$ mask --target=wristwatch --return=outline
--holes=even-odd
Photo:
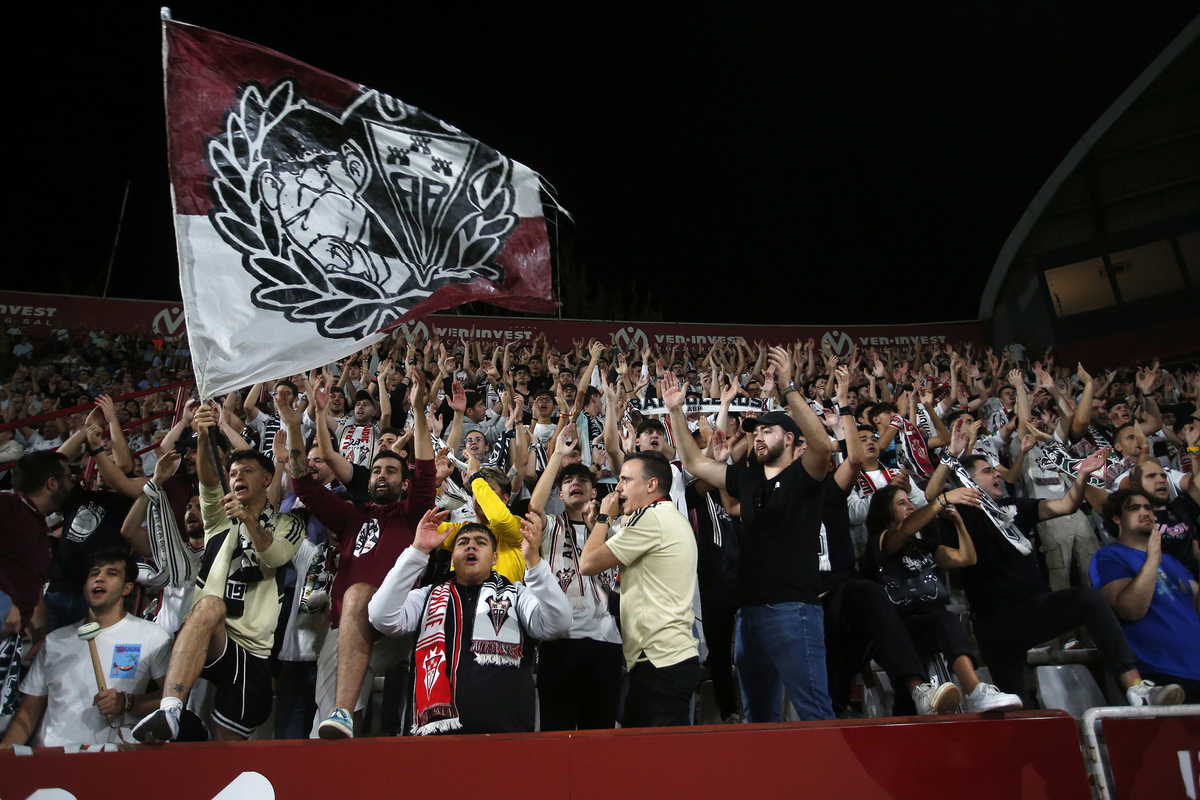
[[[793,381],[779,388],[779,396],[781,400],[786,398],[789,393],[797,391],[797,389]]]
[[[608,515],[603,513],[599,513],[596,518],[596,523],[600,524],[611,525],[611,517]]]

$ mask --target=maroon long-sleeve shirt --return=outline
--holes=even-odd
[[[349,587],[361,582],[378,587],[401,553],[414,542],[416,528],[424,513],[433,507],[436,494],[436,468],[434,460],[416,460],[405,499],[388,504],[359,506],[345,501],[342,496],[319,484],[311,473],[294,480],[293,487],[296,495],[321,523],[339,536],[340,563],[332,588],[330,620],[332,627],[338,628],[343,597]]]
[[[27,624],[41,598],[43,584],[46,580],[52,562],[47,523],[44,516],[27,496],[18,492],[0,492],[0,517],[2,529],[0,536],[0,590],[9,595],[20,612],[22,631]]]

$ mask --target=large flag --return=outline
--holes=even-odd
[[[199,389],[203,397],[320,366],[380,339],[384,330],[421,315],[475,299],[518,310],[546,312],[552,309],[549,247],[536,173],[448,124],[394,98],[321,71],[276,52],[224,34],[163,19],[163,42],[169,162],[184,306]]]

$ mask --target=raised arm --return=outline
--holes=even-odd
[[[865,450],[855,425],[853,414],[848,405],[850,375],[848,367],[840,366],[836,373],[836,402],[838,406],[836,423],[845,433],[847,456],[835,472],[835,480],[844,493],[853,488],[865,462]]]
[[[1092,454],[1079,464],[1074,482],[1066,494],[1061,498],[1053,500],[1041,500],[1039,504],[1039,520],[1045,520],[1070,514],[1079,509],[1083,501],[1087,487],[1089,476],[1098,469],[1102,469],[1106,463],[1109,452],[1108,448],[1102,448]]]
[[[257,407],[257,405],[260,399],[263,387],[261,383],[256,383],[251,388],[244,401],[243,406],[246,422],[249,423],[256,419],[260,412]]]
[[[1071,424],[1069,442],[1079,441],[1087,431],[1091,421],[1091,412],[1095,389],[1093,377],[1083,368],[1082,363],[1078,363],[1078,375],[1083,383],[1083,390],[1075,410]]]
[[[807,442],[807,446],[801,458],[802,464],[811,477],[819,481],[823,480],[827,473],[832,447],[824,426],[807,402],[802,398],[792,382],[792,360],[787,349],[780,347],[772,347],[767,357],[774,368],[781,403],[786,404],[792,416],[796,421]]]
[[[98,452],[94,457],[98,469],[107,484],[115,491],[131,499],[135,499],[140,495],[145,478],[128,478],[104,452]],[[92,453],[101,448],[100,430],[99,426],[91,425],[88,429],[88,440]]]
[[[114,461],[121,473],[130,473],[133,469],[133,462],[125,435],[117,418],[112,398],[102,393],[96,399],[97,406],[101,409],[107,421],[112,444],[112,453]]]
[[[1124,578],[1110,582],[1100,587],[1101,594],[1119,617],[1124,620],[1135,622],[1143,618],[1148,611],[1158,583],[1159,568],[1162,561],[1161,532],[1156,525],[1148,539],[1145,561],[1133,578]]]
[[[958,569],[973,566],[977,563],[977,554],[973,544],[973,540],[958,511],[952,504],[943,510],[944,518],[950,520],[956,529],[959,544],[957,548],[950,548],[944,545],[939,545],[936,549],[934,555],[934,561],[940,569]]]
[[[726,487],[726,478],[727,464],[719,462],[705,456],[692,436],[688,434],[687,421],[682,409],[686,395],[673,372],[669,371],[663,377],[660,388],[662,399],[668,409],[673,430],[681,432],[676,438],[678,454],[685,468],[688,472],[714,486],[721,488]]]
[[[554,487],[564,456],[578,444],[576,427],[572,424],[565,427],[554,439],[554,448],[547,461],[547,465],[532,492],[529,503],[529,511],[540,515],[544,515],[546,504]],[[568,438],[573,443],[567,444]]]
[[[198,478],[201,485],[208,487],[220,487],[220,478],[213,461],[213,454],[211,448],[209,430],[216,424],[215,416],[209,406],[203,404],[197,410],[193,420],[193,427],[197,435],[197,452],[195,460]]]
[[[410,404],[413,409],[413,448],[414,458],[420,460],[432,460],[434,456],[426,412],[426,398],[424,380],[424,375],[418,370],[410,367],[409,376],[411,382],[410,399]]]
[[[603,431],[603,439],[610,466],[614,474],[619,474],[624,460],[624,455],[618,430],[618,420],[622,412],[622,404],[617,390],[604,381],[603,383],[606,409]]]
[[[463,436],[464,418],[466,406],[466,392],[460,382],[454,381],[451,386],[451,395],[448,403],[454,414],[451,426],[445,440],[451,450],[456,456],[460,451],[460,446]]]
[[[379,387],[379,395],[380,417],[379,424],[380,428],[390,427],[392,419],[391,393],[387,388],[387,380],[394,368],[394,363],[389,359],[382,363],[376,382]]]

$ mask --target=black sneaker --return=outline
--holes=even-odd
[[[180,723],[180,708],[165,709],[161,708],[145,718],[135,726],[132,732],[133,737],[139,742],[147,744],[163,743],[175,740],[178,736]]]

